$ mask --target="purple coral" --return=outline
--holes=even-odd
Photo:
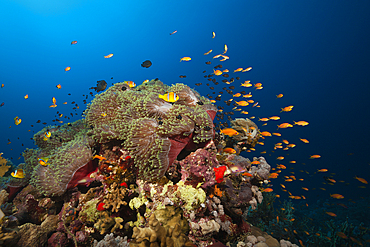
[[[180,166],[182,175],[181,180],[190,182],[196,185],[200,182],[203,183],[201,188],[206,188],[211,186],[215,184],[216,182],[214,169],[213,168],[219,165],[216,155],[211,149],[215,147],[212,140],[204,149],[198,149],[190,154],[184,159],[180,161],[175,161],[175,164]]]

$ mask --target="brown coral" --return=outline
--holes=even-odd
[[[112,212],[118,212],[122,204],[123,205],[127,205],[127,203],[124,199],[127,194],[127,189],[124,187],[119,186],[116,182],[114,182],[107,191],[109,192],[104,196],[104,200],[103,201],[104,205],[103,207],[107,209],[111,207]]]
[[[0,177],[3,177],[6,172],[8,171],[11,166],[7,166],[8,160],[2,157],[2,154],[4,153],[0,153]]]

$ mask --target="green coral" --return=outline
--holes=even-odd
[[[184,203],[183,208],[187,210],[192,210],[195,205],[199,205],[205,202],[206,198],[206,194],[204,190],[201,188],[195,188],[190,185],[184,185],[184,181],[180,181],[176,184],[178,185],[178,190],[180,193],[180,198]]]
[[[99,202],[99,198],[95,198],[95,199],[85,202],[80,212],[79,213],[79,220],[80,218],[82,222],[89,223],[91,224],[95,222],[99,219],[101,213],[97,210],[96,206]]]
[[[129,203],[129,207],[132,209],[136,208],[137,209],[141,208],[140,207],[148,202],[147,198],[146,198],[142,196],[138,197],[135,197],[131,199]]]

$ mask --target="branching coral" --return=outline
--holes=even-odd
[[[127,194],[127,190],[124,186],[120,186],[114,182],[107,191],[107,193],[104,197],[103,201],[104,205],[103,207],[107,209],[111,208],[112,213],[113,212],[118,212],[122,204],[123,205],[127,205],[127,203],[124,199]]]
[[[142,244],[149,243],[153,246],[174,247],[181,247],[187,245],[192,245],[192,242],[187,238],[185,234],[187,231],[187,225],[182,224],[181,215],[180,211],[174,209],[174,208],[170,206],[155,212],[149,217],[147,226],[149,227],[141,228],[134,227],[132,236],[133,240],[129,245],[134,247],[138,246],[142,246]]]
[[[2,153],[0,153],[0,177],[3,177],[6,172],[8,171],[11,166],[6,164],[9,162],[8,161],[8,160],[2,157]]]
[[[124,227],[120,224],[123,222],[123,219],[119,217],[110,217],[108,213],[107,212],[103,212],[101,215],[101,217],[98,221],[98,222],[94,224],[94,227],[99,230],[100,234],[104,234],[110,230],[112,233],[117,229],[121,229]]]

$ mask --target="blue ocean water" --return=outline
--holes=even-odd
[[[215,104],[225,107],[224,112],[232,111],[233,106],[228,106],[223,102],[232,98],[222,87],[236,86],[232,93],[244,91],[252,92],[254,100],[259,102],[260,108],[244,107],[250,113],[245,116],[234,110],[233,118],[254,116],[261,130],[281,133],[282,137],[266,137],[264,146],[257,146],[255,153],[242,153],[246,157],[251,158],[266,150],[268,154],[263,154],[271,165],[284,164],[288,167],[278,179],[272,181],[274,191],[284,199],[290,195],[282,191],[280,184],[284,184],[293,195],[304,195],[309,204],[321,200],[337,203],[330,195],[336,193],[344,195],[342,202],[347,203],[369,197],[368,186],[355,179],[356,175],[370,181],[369,132],[370,54],[370,3],[366,1],[195,1],[104,1],[44,1],[0,1],[2,12],[0,30],[1,34],[0,84],[5,84],[0,90],[0,106],[1,122],[0,151],[16,165],[24,161],[20,154],[27,148],[35,148],[31,136],[46,125],[56,124],[57,111],[70,119],[61,118],[65,123],[78,120],[86,107],[83,101],[98,80],[106,80],[109,87],[113,83],[128,80],[139,84],[148,79],[158,78],[166,84],[182,82],[196,89],[204,96],[208,94],[216,96],[223,92],[221,101]],[[223,77],[217,78],[220,84],[216,86],[205,78],[218,63],[230,70],[230,76],[242,78],[229,85],[221,82]],[[304,127],[298,126],[277,131],[277,123],[306,120],[310,124]],[[273,150],[274,144],[284,140],[297,145],[288,151]],[[239,85],[246,80],[263,83],[263,89],[245,88]],[[223,52],[225,43],[228,47],[227,55],[230,59],[221,63],[212,57]],[[269,121],[265,127],[257,118],[276,116],[281,116],[280,122]],[[148,58],[154,64],[149,68],[143,68],[139,65]],[[334,185],[328,185],[323,176],[331,177],[337,181]],[[281,108],[294,104],[293,111],[280,113]],[[234,69],[252,67],[252,71],[233,73]],[[285,176],[295,175],[298,181],[284,182]],[[53,97],[57,98],[57,108],[49,108]],[[185,55],[193,59],[188,62],[179,62]],[[321,159],[308,159],[313,154],[321,154]],[[17,115],[23,121],[15,126],[14,119]],[[328,169],[327,173],[317,173],[317,169]],[[299,138],[309,139],[309,144],[302,143]],[[111,59],[103,58],[110,53],[115,54]],[[276,94],[284,94],[284,98],[276,99]],[[279,156],[285,156],[283,161],[275,160]],[[212,53],[206,56],[202,55],[211,49]],[[70,71],[63,71],[67,66],[71,67]],[[76,102],[80,109],[73,109]],[[59,84],[63,87],[59,90],[55,86]],[[216,88],[211,90],[206,83]],[[70,45],[75,39],[79,43]],[[301,190],[306,186],[310,191]],[[205,65],[210,60],[213,65]],[[290,164],[291,159],[298,163]],[[212,38],[212,31],[217,35]]]

